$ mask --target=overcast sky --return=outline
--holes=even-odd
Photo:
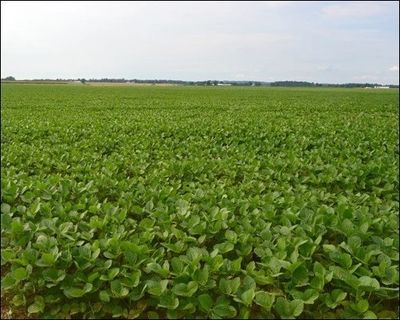
[[[100,78],[205,80],[209,79],[274,81],[279,80],[299,80],[336,83],[357,82],[399,83],[399,5],[397,1],[381,2],[172,2],[13,2],[1,1],[1,77],[13,76],[19,79],[46,78]]]

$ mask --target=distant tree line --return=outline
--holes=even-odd
[[[275,81],[277,82],[272,82],[271,81],[270,86],[291,87],[309,87],[318,86],[318,84],[312,82],[298,81]]]
[[[178,80],[156,79],[143,79],[145,80],[137,79],[112,78],[90,79],[79,78],[77,79],[45,79],[23,80],[26,81],[32,81],[37,82],[44,81],[49,82],[53,81],[60,82],[65,82],[78,81],[82,83],[90,82],[101,83],[126,83],[149,84],[168,84],[179,85],[202,86],[216,86],[220,85],[243,86],[260,86],[283,87],[327,87],[350,88],[370,88],[383,86],[381,84],[373,83],[352,83],[340,84],[318,83],[303,81],[277,81],[273,82],[253,81],[236,81],[222,80],[188,81]],[[0,80],[4,81],[16,81],[15,77],[9,76]],[[387,85],[391,88],[399,88],[399,85]]]
[[[194,81],[173,80],[161,79],[146,79],[142,80],[138,79],[134,79],[128,80],[123,78],[121,79],[115,79],[104,78],[100,79],[90,79],[86,81],[91,82],[97,82],[120,83],[128,83],[151,84],[165,84],[188,85],[206,85],[210,86],[222,84],[238,85],[253,86],[259,86],[263,84],[262,82],[252,81],[224,81],[216,80]],[[268,83],[263,83],[266,84]]]
[[[274,81],[276,82],[272,82],[268,85],[272,86],[289,87],[334,87],[355,88],[363,88],[368,87],[372,88],[382,86],[381,84],[375,83],[356,83],[334,84],[330,84],[328,83],[326,84],[310,82],[300,81]],[[389,87],[393,88],[397,88],[400,86],[396,85],[388,85]]]

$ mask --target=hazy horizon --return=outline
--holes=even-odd
[[[13,76],[17,79],[99,79],[103,78],[148,79],[195,81],[215,80],[242,81],[303,81],[323,83],[364,83],[399,84],[399,3],[395,1],[383,2],[276,2],[2,2],[1,19],[1,77]]]
[[[53,78],[32,78],[18,79],[14,77],[16,81],[76,81],[83,79],[90,82],[90,80],[97,80],[95,81],[106,79],[113,80],[122,79],[128,81],[136,80],[141,81],[172,81],[195,82],[217,81],[222,82],[258,82],[263,83],[286,82],[303,82],[320,84],[325,85],[335,85],[358,84],[370,84],[389,85],[393,85],[398,86],[398,84],[392,83],[366,82],[330,82],[332,83],[324,82],[308,81],[284,79],[284,80],[265,81],[248,79],[244,80],[218,79],[187,80],[178,79],[158,78],[153,79],[149,78],[144,79],[134,78],[130,79],[120,77],[112,78],[105,77],[103,78],[63,78],[59,77]],[[6,78],[9,76],[4,76],[6,77],[2,77],[2,80]]]

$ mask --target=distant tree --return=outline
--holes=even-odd
[[[16,80],[13,76],[9,76],[5,78],[4,79],[4,80],[9,81],[16,81]]]
[[[314,83],[302,81],[276,81],[269,84],[272,86],[292,87],[310,87],[314,86]]]
[[[80,82],[83,84],[87,83],[85,82],[87,81],[83,78],[84,79],[80,79]]]

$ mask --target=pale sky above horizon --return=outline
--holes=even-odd
[[[387,84],[399,84],[399,5],[398,1],[378,2],[287,2],[281,1],[269,2],[36,2],[1,1],[1,77],[12,76],[18,79],[61,78],[119,78],[132,79],[219,80],[248,80],[267,81],[290,80],[329,83],[368,82]]]

